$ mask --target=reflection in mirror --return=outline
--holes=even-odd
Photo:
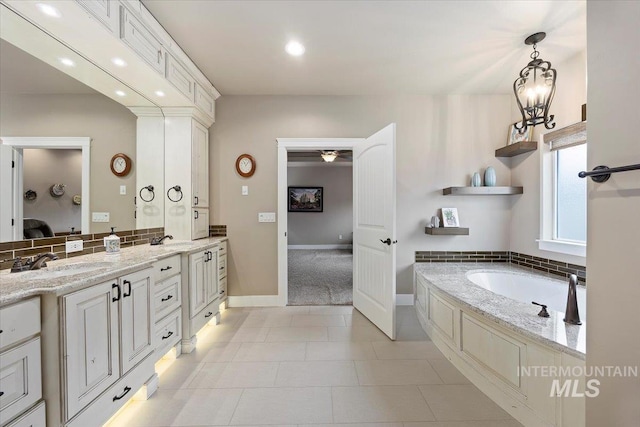
[[[9,171],[3,168],[0,174],[0,216],[3,225],[0,229],[0,241],[12,241],[28,237],[22,226],[35,227],[40,222],[22,220],[27,217],[43,222],[42,233],[67,234],[72,231],[85,234],[107,232],[114,226],[119,231],[163,226],[162,206],[136,201],[140,189],[136,182],[140,139],[152,145],[155,153],[163,153],[164,131],[161,110],[136,92],[21,18],[7,15],[3,7],[3,25],[0,44],[0,157],[18,161],[19,167]],[[116,176],[110,166],[112,156],[122,152],[132,159],[133,166],[127,176]],[[82,137],[91,143],[86,148],[86,156],[79,155],[78,146],[69,146],[60,143],[60,137]],[[144,120],[135,109],[143,111],[142,116],[154,116],[152,134],[148,135],[138,121]],[[140,186],[154,185],[159,195],[163,190],[163,182],[155,177],[153,183],[147,179]],[[153,212],[152,219],[143,224],[136,218],[142,211]],[[25,148],[19,141],[25,139],[37,139],[38,143]],[[156,159],[156,165],[162,174],[164,158]],[[18,226],[6,227],[5,218],[13,219]],[[43,142],[49,137],[56,147],[49,147]],[[82,172],[82,157],[85,157],[86,179]],[[11,26],[5,24],[7,17],[14,19]],[[86,197],[80,188],[87,184]]]

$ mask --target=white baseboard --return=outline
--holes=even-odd
[[[399,306],[413,306],[414,304],[414,294],[396,294],[396,305]]]
[[[352,244],[334,244],[332,245],[288,245],[287,249],[304,250],[318,250],[339,249],[352,249]]]
[[[278,295],[250,295],[248,296],[228,296],[228,307],[262,307],[277,306],[281,306]]]

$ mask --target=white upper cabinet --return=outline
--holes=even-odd
[[[120,35],[123,41],[130,47],[143,59],[157,71],[162,73],[164,68],[164,57],[161,42],[129,11],[122,6],[121,23],[121,28]]]
[[[189,73],[174,57],[167,53],[166,56],[166,73],[165,77],[183,94],[190,100],[193,100],[195,96],[195,86],[196,84],[194,78]]]
[[[195,86],[195,105],[204,111],[209,115],[213,117],[215,116],[215,104],[214,97],[208,93],[206,91],[200,84],[196,83]]]
[[[208,197],[209,195],[209,172],[208,168],[209,158],[208,152],[209,142],[209,134],[207,129],[195,120],[192,120],[192,183],[193,193],[192,206],[196,208],[205,208],[209,207]]]
[[[117,36],[119,32],[119,4],[116,2],[108,0],[76,0],[79,4],[85,8],[87,12],[111,32]]]

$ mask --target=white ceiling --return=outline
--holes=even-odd
[[[531,48],[523,43],[525,37],[539,31],[547,31],[547,39],[539,45],[542,58],[556,64],[586,49],[586,1],[547,1],[267,1],[143,0],[144,4],[200,68],[222,94],[270,94],[303,95],[481,93],[509,93],[515,76],[528,61]],[[303,57],[292,57],[285,53],[284,46],[289,39],[297,39],[307,47]]]
[[[0,39],[0,93],[11,94],[95,94],[96,91],[75,79],[9,43]]]

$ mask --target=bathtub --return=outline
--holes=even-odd
[[[562,281],[541,276],[528,275],[523,273],[500,271],[473,271],[466,272],[466,277],[476,285],[495,293],[530,305],[532,301],[549,306],[548,309],[564,313],[566,306],[569,280]],[[577,286],[577,299],[580,318],[584,322],[586,318],[586,289],[582,286]]]

